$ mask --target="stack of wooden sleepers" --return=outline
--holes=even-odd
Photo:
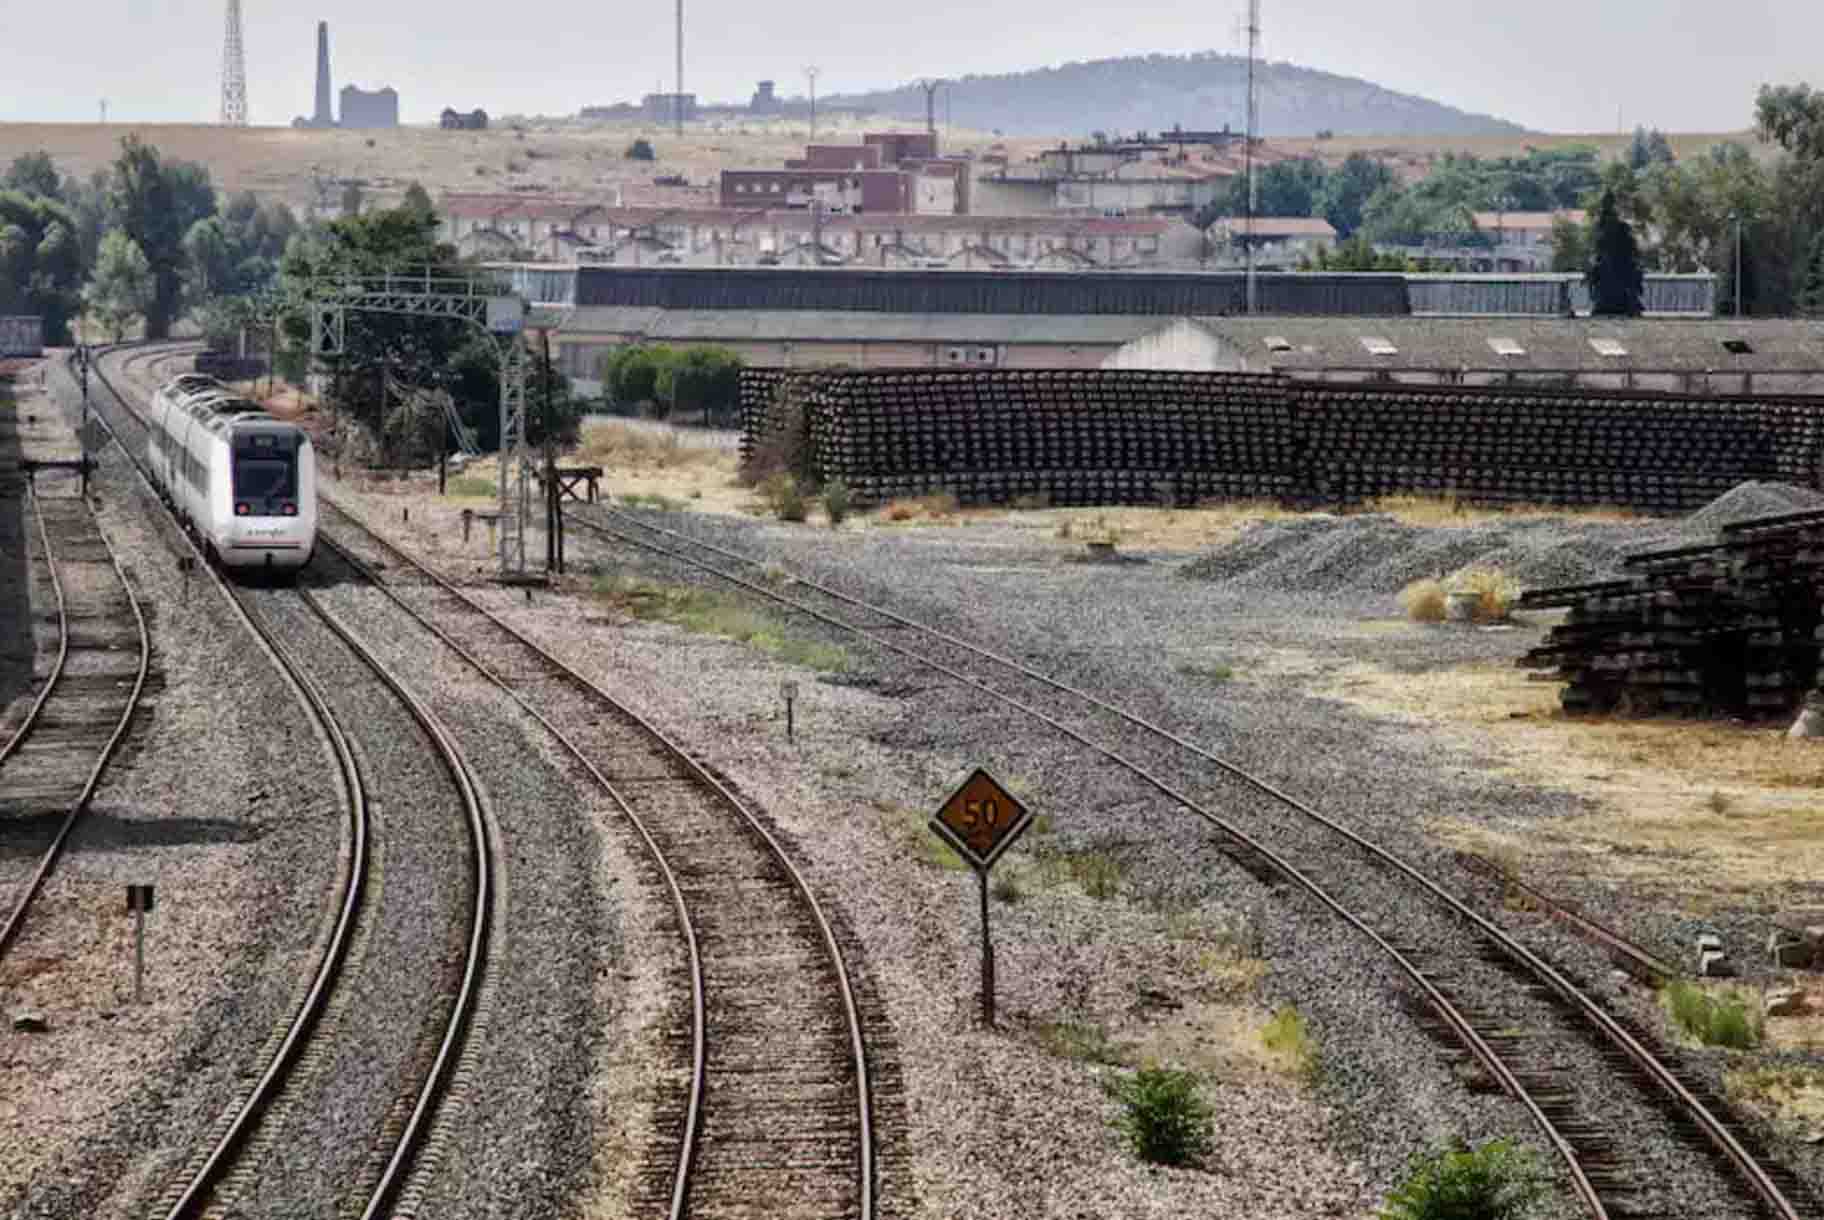
[[[1346,506],[1389,495],[1452,495],[1471,502],[1619,506],[1647,512],[1688,512],[1749,479],[1817,485],[1824,440],[1815,403],[1765,398],[1705,398],[1640,392],[1331,383],[1252,374],[1126,370],[924,370],[870,371],[755,370],[743,374],[744,443],[749,449],[794,411],[803,415],[814,478],[844,480],[863,501],[948,490],[965,503],[1003,503],[1040,496],[1057,504],[1187,503],[1209,498],[1273,498],[1297,504]]]
[[[1746,520],[1723,528],[1716,542],[1630,556],[1623,580],[1527,592],[1519,602],[1522,608],[1568,607],[1568,616],[1519,663],[1565,685],[1560,699],[1566,710],[1644,715],[1671,714],[1760,718],[1790,716],[1817,682],[1824,583],[1824,510]]]

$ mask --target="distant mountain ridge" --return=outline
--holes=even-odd
[[[1083,136],[1097,130],[1110,133],[1157,132],[1179,126],[1188,130],[1245,129],[1246,57],[1214,52],[1185,55],[1148,55],[1079,62],[1015,73],[962,77],[937,94],[937,119],[975,129],[1017,135]],[[1284,138],[1309,137],[1324,129],[1340,135],[1455,135],[1524,133],[1525,127],[1490,116],[1469,113],[1428,99],[1387,89],[1368,81],[1284,63],[1257,63],[1256,82],[1263,136]],[[923,120],[926,102],[924,90],[916,82],[894,89],[834,96],[829,103],[869,108],[884,115]]]

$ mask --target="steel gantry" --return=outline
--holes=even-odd
[[[312,358],[322,359],[346,354],[348,315],[366,313],[462,321],[488,336],[497,352],[500,376],[499,566],[501,576],[523,576],[526,570],[525,529],[529,514],[531,469],[526,426],[526,350],[522,339],[528,306],[494,277],[427,270],[376,274],[325,272],[310,279],[301,306],[309,311]]]

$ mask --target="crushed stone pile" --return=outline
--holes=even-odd
[[[1234,541],[1181,567],[1181,576],[1266,592],[1395,594],[1417,579],[1446,576],[1469,565],[1494,566],[1529,589],[1598,581],[1615,576],[1627,554],[1709,541],[1721,526],[1751,518],[1824,508],[1824,491],[1784,484],[1748,481],[1684,518],[1646,530],[1641,525],[1560,518],[1520,518],[1461,526],[1423,526],[1404,523],[1387,514],[1319,515],[1256,523]]]

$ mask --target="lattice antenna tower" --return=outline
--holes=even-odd
[[[1249,315],[1256,314],[1258,306],[1255,272],[1254,225],[1257,208],[1257,185],[1254,169],[1254,147],[1259,121],[1255,74],[1261,29],[1260,0],[1250,0],[1248,24],[1247,127],[1244,157],[1246,205],[1246,223],[1244,231],[1244,243],[1246,258],[1246,308]]]
[[[243,126],[248,124],[246,82],[241,15],[241,0],[227,0],[220,122],[224,125]]]

